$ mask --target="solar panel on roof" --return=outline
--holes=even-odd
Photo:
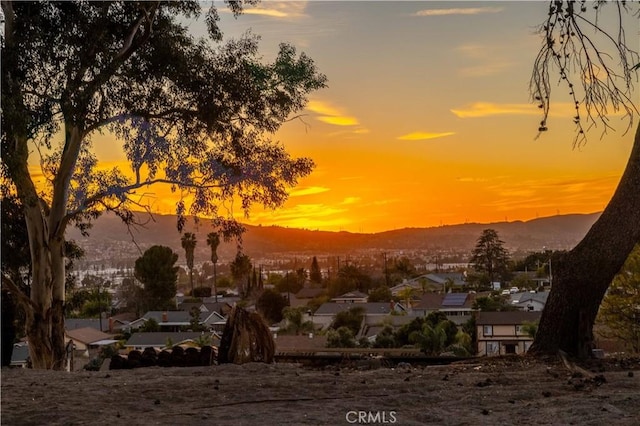
[[[466,293],[449,293],[447,294],[446,294],[443,300],[442,305],[447,306],[460,306],[464,305],[465,301],[466,301],[467,295]]]

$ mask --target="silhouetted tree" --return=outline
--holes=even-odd
[[[209,40],[197,40],[189,34],[185,22],[197,17],[202,11],[202,3],[193,0],[176,2],[84,2],[2,2],[4,38],[1,48],[2,88],[2,169],[16,190],[29,231],[32,285],[29,296],[8,276],[2,275],[2,285],[11,288],[25,310],[31,360],[35,368],[64,368],[65,233],[70,223],[83,226],[105,209],[112,210],[129,225],[137,221],[133,208],[150,208],[150,200],[138,190],[153,185],[169,184],[183,196],[176,207],[180,232],[187,214],[212,216],[215,224],[231,233],[239,233],[243,228],[218,209],[223,201],[238,199],[246,214],[255,203],[277,208],[287,199],[287,188],[312,171],[312,160],[291,158],[281,145],[266,138],[306,105],[308,93],[325,86],[325,77],[317,72],[312,60],[284,43],[271,64],[262,64],[258,56],[257,37],[250,34],[214,49],[214,45],[222,40],[216,5],[212,3],[206,15]],[[127,175],[119,169],[97,170],[98,159],[91,148],[92,135],[108,131],[120,140],[133,171]],[[40,154],[45,187],[37,187],[29,169],[34,151]],[[235,15],[253,1],[228,3]]]
[[[346,327],[352,332],[352,336],[355,336],[359,333],[365,313],[365,308],[356,306],[344,311],[340,312],[336,314],[332,323],[331,324],[331,329],[337,330],[342,327]]]
[[[475,299],[472,306],[473,309],[476,310],[488,312],[505,311],[514,311],[519,310],[511,304],[501,296],[482,296]]]
[[[261,313],[269,325],[282,321],[284,308],[288,306],[288,301],[276,291],[269,289],[264,290],[256,302],[256,310]]]
[[[178,267],[174,266],[178,259],[178,255],[172,251],[170,247],[155,245],[146,250],[141,257],[136,260],[134,270],[135,278],[143,283],[145,306],[145,310],[164,310],[175,306],[175,299],[177,288],[177,273]]]
[[[185,250],[185,254],[188,270],[189,268],[189,278],[191,291],[191,295],[194,296],[193,270],[194,266],[194,253],[197,242],[196,235],[190,232],[185,232],[181,238],[181,247]]]
[[[479,237],[473,250],[470,262],[474,265],[474,269],[479,272],[487,274],[490,283],[494,282],[497,275],[501,275],[506,273],[509,260],[509,253],[504,247],[504,242],[499,237],[496,231],[492,229],[485,229]]]
[[[207,244],[211,250],[211,261],[213,265],[213,275],[214,297],[217,303],[217,264],[218,260],[217,249],[220,243],[220,235],[216,232],[211,232],[207,234]]]
[[[238,292],[241,297],[247,297],[250,288],[250,273],[252,269],[250,258],[239,251],[230,266],[232,276],[236,284]]]
[[[638,107],[638,97],[633,92],[633,83],[637,76],[640,59],[633,49],[637,42],[627,45],[624,23],[626,18],[637,23],[639,8],[638,2],[616,1],[612,2],[596,1],[591,8],[586,2],[564,1],[550,1],[548,8],[548,16],[540,28],[541,47],[535,60],[531,83],[531,95],[544,114],[539,129],[542,133],[548,129],[547,119],[551,106],[551,88],[555,86],[556,77],[550,74],[557,71],[575,105],[576,146],[586,142],[587,129],[597,124],[602,125],[605,132],[610,128],[609,113],[621,111],[628,119],[630,130]],[[640,240],[640,125],[638,125],[627,165],[611,200],[599,218],[577,246],[554,262],[552,289],[542,314],[536,336],[529,353],[536,354],[555,354],[560,349],[570,354],[583,358],[590,356],[593,345],[593,325],[601,302],[608,288],[634,247]],[[597,16],[612,9],[615,18],[613,26],[609,28]]]
[[[312,260],[312,262],[310,268],[309,278],[312,284],[321,284],[322,280],[322,274],[316,257],[314,256]]]
[[[374,303],[375,302],[390,302],[392,299],[392,294],[390,289],[386,285],[382,285],[370,291],[368,298],[368,302]]]

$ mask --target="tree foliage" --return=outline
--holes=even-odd
[[[633,352],[640,352],[640,243],[635,248],[618,274],[614,279],[600,307],[599,316],[602,322],[606,327],[602,333],[605,337],[615,338],[626,344]]]
[[[445,314],[439,311],[435,311],[424,317],[418,317],[409,323],[404,325],[397,330],[395,334],[395,340],[397,345],[401,347],[407,345],[412,345],[417,342],[411,340],[411,334],[415,332],[420,333],[424,332],[424,326],[427,325],[430,329],[434,329],[440,326],[440,329],[444,331],[445,335],[444,347],[445,347],[455,342],[457,331],[458,333],[457,326],[452,321],[448,320]]]
[[[140,317],[144,312],[145,307],[144,288],[138,281],[130,277],[123,278],[123,280],[119,288],[119,293],[120,297],[124,303],[126,312],[131,312],[136,314],[136,317]]]
[[[315,256],[312,258],[312,262],[310,267],[309,278],[312,284],[321,284],[322,280],[322,275],[318,262],[317,258]]]
[[[282,293],[288,293],[295,294],[299,292],[304,286],[304,269],[300,268],[296,273],[291,273],[287,271],[284,276],[272,274],[272,279],[276,280],[275,285],[276,290]]]
[[[283,317],[283,310],[288,306],[288,302],[285,297],[284,297],[274,290],[266,289],[262,293],[256,302],[256,308],[263,316],[268,324],[273,324],[282,321]]]
[[[500,240],[497,232],[492,229],[485,229],[479,237],[473,250],[470,262],[474,265],[474,269],[479,272],[487,274],[490,282],[494,282],[495,277],[507,273],[509,258],[509,253],[504,247],[504,241]]]
[[[313,332],[314,326],[311,321],[304,321],[303,313],[306,312],[307,309],[303,307],[296,308],[288,306],[283,309],[283,316],[287,321],[286,331],[296,335],[303,333]]]
[[[497,295],[491,295],[487,296],[482,296],[475,299],[472,306],[472,309],[487,312],[495,312],[514,311],[518,309],[507,301],[508,300],[501,296]]]
[[[443,323],[433,326],[426,322],[422,326],[421,330],[412,332],[409,336],[409,342],[417,346],[428,355],[439,355],[445,348],[447,338],[446,333],[442,325]]]
[[[211,232],[207,234],[207,244],[210,248],[211,252],[211,256],[210,257],[211,261],[214,266],[214,269],[218,261],[217,249],[218,249],[220,242],[220,237],[219,233],[215,232]]]
[[[390,302],[392,299],[392,294],[390,288],[385,285],[381,285],[370,291],[368,298],[368,302],[372,303],[377,302]]]
[[[342,326],[336,329],[330,329],[327,333],[327,347],[332,348],[353,348],[357,346],[357,344],[354,335],[355,335],[352,329],[346,326]]]
[[[326,86],[326,80],[310,58],[284,43],[272,63],[263,63],[258,53],[258,37],[250,34],[223,44],[215,4],[205,13],[209,39],[196,40],[183,22],[199,17],[202,5],[194,0],[177,2],[142,2],[126,1],[2,2],[5,29],[2,46],[2,170],[20,200],[29,232],[29,245],[32,259],[32,294],[19,298],[27,311],[26,325],[33,364],[36,368],[62,368],[64,359],[64,237],[67,226],[74,223],[86,233],[87,223],[108,208],[130,225],[138,220],[132,208],[151,210],[151,199],[139,190],[152,185],[169,185],[181,199],[176,206],[181,232],[186,214],[208,215],[228,238],[242,231],[222,202],[236,199],[246,215],[255,203],[274,209],[287,199],[287,189],[312,170],[313,162],[306,158],[291,158],[282,145],[268,137],[306,105],[308,93]],[[110,131],[121,143],[132,170],[97,168],[98,159],[91,148],[94,135]],[[29,169],[32,153],[39,154],[45,185],[37,188]],[[251,2],[227,2],[235,15]],[[5,274],[2,283],[17,292],[20,288]]]
[[[366,272],[357,266],[353,265],[348,265],[341,267],[336,278],[332,279],[328,286],[328,291],[330,295],[334,297],[348,292],[357,290],[366,293],[372,284],[372,279]]]
[[[177,288],[177,268],[175,265],[179,256],[169,247],[155,245],[146,250],[141,257],[136,260],[134,270],[135,278],[143,283],[145,304],[147,310],[164,310],[175,306],[175,299]]]
[[[393,258],[388,266],[385,271],[390,281],[390,286],[401,282],[405,279],[409,279],[416,276],[416,271],[415,267],[407,257],[404,256],[399,258]]]
[[[251,260],[248,256],[240,252],[237,252],[236,256],[230,265],[230,270],[238,291],[240,297],[248,297],[250,290],[250,275],[252,268]]]
[[[356,336],[359,332],[364,318],[365,312],[364,308],[356,306],[344,311],[338,312],[335,316],[333,321],[331,324],[331,328],[335,330],[345,327],[351,331],[352,336]]]

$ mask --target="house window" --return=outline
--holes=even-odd
[[[516,325],[515,327],[515,331],[516,335],[520,335],[525,333],[524,332],[521,325]]]
[[[487,341],[486,346],[487,355],[494,355],[499,354],[499,343],[497,342],[488,342]]]
[[[483,326],[483,335],[486,336],[492,336],[493,334],[493,327],[490,325],[487,325]]]

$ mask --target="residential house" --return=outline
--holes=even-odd
[[[184,328],[191,328],[191,313],[186,311],[148,311],[143,317],[131,322],[127,327],[130,330],[136,330],[142,326],[151,319],[154,319],[160,327],[161,331],[170,331],[177,332]],[[201,312],[199,318],[199,323],[204,326],[215,331],[222,331],[226,322],[226,318],[217,312]]]
[[[481,356],[488,356],[510,354],[523,354],[528,350],[534,338],[525,332],[523,325],[528,322],[529,323],[537,322],[540,318],[541,312],[532,311],[532,312],[513,311],[511,312],[478,312],[476,317],[477,335],[477,353]]]
[[[321,288],[315,288],[305,287],[298,292],[294,294],[290,293],[282,293],[281,295],[288,299],[290,307],[296,308],[306,306],[310,300],[320,295],[325,294],[325,290]]]
[[[211,344],[218,346],[220,338],[218,334],[213,332],[146,332],[144,333],[134,333],[124,345],[124,347],[127,351],[134,350],[143,350],[148,347],[162,349],[168,346],[177,345],[195,341],[206,338],[211,339]]]
[[[26,368],[29,367],[30,361],[29,348],[27,342],[20,342],[14,344],[13,350],[11,358],[10,365],[12,367]]]
[[[425,293],[422,297],[419,303],[412,308],[412,312],[413,316],[426,316],[432,312],[439,311],[444,313],[448,319],[452,321],[457,325],[461,325],[470,319],[474,311],[473,304],[478,295],[474,293],[448,293],[444,294],[430,293]]]
[[[114,335],[110,334],[104,333],[91,327],[85,327],[87,328],[82,328],[70,330],[65,330],[65,344],[66,344],[73,340],[75,350],[84,351],[116,343],[119,341],[114,339]]]
[[[208,297],[202,297],[201,299],[202,303],[208,304],[209,303],[226,303],[230,305],[230,306],[234,306],[237,302],[241,300],[241,298],[237,296],[217,296],[217,298],[214,296],[210,296]],[[179,293],[176,297],[176,306],[178,306],[182,303],[189,298],[184,296],[183,294]]]
[[[429,283],[432,284],[441,286],[446,293],[456,288],[461,288],[467,284],[465,278],[464,273],[460,272],[446,272],[444,273],[435,273],[427,274],[426,277]]]
[[[377,336],[386,326],[390,326],[394,332],[401,327],[411,322],[417,318],[412,315],[390,315],[380,319],[381,318],[369,317],[370,318],[365,317],[365,323],[363,328],[362,335],[368,339],[371,343],[375,342]]]
[[[359,291],[351,291],[353,292],[348,292],[344,294],[331,299],[332,302],[337,303],[345,303],[349,304],[354,303],[367,303],[368,295]]]
[[[189,312],[194,307],[198,308],[201,312],[216,312],[224,316],[228,315],[232,308],[232,305],[227,302],[183,302],[178,305],[178,310]]]
[[[304,287],[294,295],[299,299],[312,299],[322,295],[325,294],[326,290],[322,288],[308,287]]]
[[[438,293],[430,293],[430,292],[422,295],[419,302],[412,307],[412,316],[426,316],[432,312],[438,311],[440,308],[445,295]]]
[[[445,273],[435,273],[425,274],[415,278],[403,281],[403,282],[391,288],[391,292],[394,297],[399,295],[408,288],[415,290],[418,293],[426,293],[434,288],[441,289],[445,292],[451,291],[454,288],[462,288],[466,283],[464,279],[464,274],[460,272],[449,272]]]
[[[352,308],[364,308],[363,328],[365,324],[377,324],[382,323],[384,319],[390,316],[392,312],[398,313],[403,313],[407,310],[402,304],[394,302],[358,303],[341,303],[329,302],[320,306],[317,311],[308,317],[314,324],[315,328],[326,328],[330,326],[334,319],[339,312],[347,311]]]
[[[517,307],[524,311],[542,311],[546,303],[549,293],[550,292],[523,292],[510,294],[509,298],[512,305]]]
[[[132,321],[136,319],[136,315],[133,313],[124,313],[110,316],[103,315],[102,318],[65,318],[65,330],[73,330],[83,328],[93,328],[100,331],[108,333],[116,333],[126,328],[127,325]]]
[[[106,316],[100,318],[65,318],[65,330],[71,330],[85,328],[92,328],[104,332],[109,332],[109,322]]]

